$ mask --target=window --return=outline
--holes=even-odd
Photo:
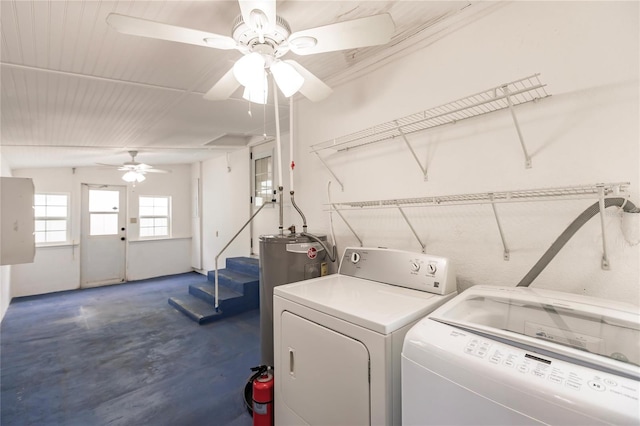
[[[273,196],[273,175],[272,156],[268,155],[259,158],[255,158],[254,163],[254,170],[255,206],[261,206],[266,201],[270,201]]]
[[[140,237],[161,237],[170,235],[170,197],[166,196],[159,196],[153,197],[139,196],[139,219],[140,217],[139,227]]]
[[[65,194],[35,194],[34,199],[35,235],[35,243],[41,243],[68,242],[68,229],[69,213],[68,204],[69,196]]]

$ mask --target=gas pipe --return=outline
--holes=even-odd
[[[274,377],[271,371],[272,367],[262,366],[260,368],[261,375],[254,379],[253,386],[253,426],[273,426],[274,422],[273,397],[274,395]]]

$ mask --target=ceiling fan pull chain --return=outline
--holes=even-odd
[[[263,103],[263,139],[265,140],[267,139],[266,126],[266,101],[264,105]]]

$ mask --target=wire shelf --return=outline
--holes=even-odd
[[[563,187],[495,192],[425,197],[368,201],[340,202],[335,202],[327,205],[330,210],[370,209],[391,208],[427,207],[432,206],[516,202],[595,198],[599,197],[601,194],[606,197],[613,196],[629,196],[628,191],[629,182],[598,184],[568,187]]]
[[[447,124],[508,108],[512,106],[534,101],[550,96],[545,89],[546,85],[541,82],[538,73],[531,76],[497,86],[476,94],[469,96],[401,118],[377,125],[367,129],[316,144],[310,146],[310,152],[315,153],[328,149],[343,151],[376,143]]]

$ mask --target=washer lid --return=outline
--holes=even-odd
[[[274,295],[284,298],[379,333],[386,335],[425,316],[446,301],[453,297],[455,293],[443,296],[380,283],[368,280],[337,274],[327,276],[274,287]]]
[[[603,300],[575,294],[525,287],[474,286],[469,289],[447,304],[429,315],[430,319],[468,330],[561,354],[593,364],[604,364],[617,371],[635,376],[639,376],[640,354],[640,311],[636,306],[620,302]]]

